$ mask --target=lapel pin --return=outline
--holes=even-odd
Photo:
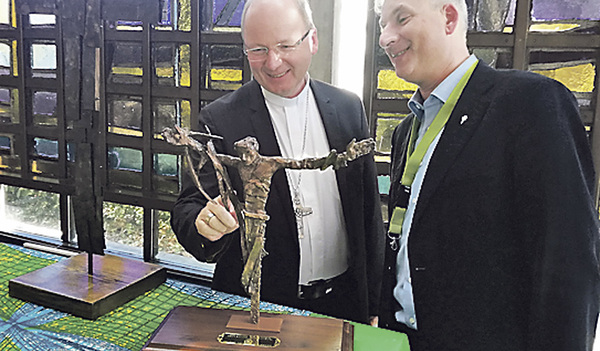
[[[463,115],[461,118],[460,125],[462,125],[468,120],[468,116],[467,115]]]

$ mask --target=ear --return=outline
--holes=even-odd
[[[312,35],[308,38],[309,44],[309,49],[311,53],[313,55],[317,53],[318,49],[318,42],[317,29],[315,28],[314,27]]]
[[[451,35],[455,33],[457,28],[459,24],[460,19],[459,12],[453,4],[445,4],[442,9],[442,12],[445,18],[445,32],[447,35]]]

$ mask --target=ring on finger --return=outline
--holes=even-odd
[[[204,221],[210,228],[210,222],[213,217],[215,217],[215,214],[211,212],[208,213],[210,214],[208,214],[206,219],[204,219]]]

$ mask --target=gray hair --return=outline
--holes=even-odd
[[[308,29],[315,28],[314,22],[312,16],[312,11],[309,4],[308,0],[295,0],[294,2],[306,25]],[[241,23],[242,37],[244,30],[244,24],[247,11],[254,1],[255,0],[247,0],[245,3],[242,14]],[[280,1],[282,0],[275,0]]]
[[[468,27],[468,12],[467,5],[465,0],[428,0],[432,6],[442,6],[445,4],[450,4],[454,5],[457,9],[463,25],[463,30],[466,34]],[[386,0],[374,0],[374,10],[376,14],[380,16],[382,9],[383,5]]]

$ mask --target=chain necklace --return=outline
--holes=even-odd
[[[302,172],[299,170],[297,183],[294,187],[293,178],[291,183],[293,190],[293,197],[294,211],[296,219],[299,239],[304,239],[304,217],[309,215],[313,213],[312,207],[306,207],[302,205],[300,197],[300,186],[302,179]],[[304,127],[303,134],[303,138],[300,158],[304,155],[306,145],[307,133],[308,118],[309,100],[309,96],[310,90],[307,91]]]

